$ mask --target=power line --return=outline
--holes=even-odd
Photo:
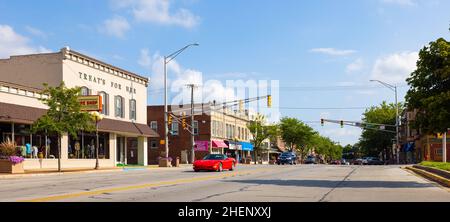
[[[278,109],[282,109],[299,110],[364,110],[369,108],[371,107],[273,107],[271,108]]]

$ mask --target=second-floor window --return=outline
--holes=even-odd
[[[124,101],[122,97],[120,96],[115,96],[115,117],[119,117],[123,118],[124,116]]]
[[[173,122],[171,128],[172,135],[179,135],[179,126],[177,122]]]
[[[129,104],[130,108],[129,109],[130,115],[130,119],[132,120],[136,120],[136,100],[132,99],[133,100],[130,100]]]
[[[109,115],[109,109],[108,111],[109,103],[109,97],[107,93],[103,92],[99,92],[99,94],[102,98],[102,111],[101,113],[105,115]]]
[[[158,126],[157,125],[157,121],[151,121],[150,126],[150,128],[154,130],[155,131],[157,131]]]
[[[193,131],[194,135],[198,135],[199,133],[198,125],[198,121],[194,121],[193,124]]]
[[[81,86],[81,95],[83,96],[87,96],[91,93],[90,92],[89,88],[83,86],[82,88]]]

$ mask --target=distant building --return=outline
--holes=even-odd
[[[169,156],[174,159],[178,157],[182,163],[187,163],[190,158],[191,148],[191,133],[183,128],[180,122],[184,112],[187,125],[194,126],[193,132],[195,133],[195,158],[199,159],[210,153],[220,153],[228,155],[241,160],[246,157],[250,157],[254,146],[250,143],[251,139],[251,135],[246,126],[250,120],[250,116],[246,110],[236,110],[224,109],[221,107],[208,104],[195,104],[194,111],[194,123],[191,122],[191,104],[182,106],[178,106],[172,110],[173,106],[169,106],[169,112],[175,116],[172,123],[169,127]],[[158,133],[160,137],[151,139],[149,143],[149,157],[148,162],[155,164],[158,162],[158,157],[163,156],[165,149],[165,145],[159,142],[164,139],[164,106],[160,105],[147,107],[147,116],[148,125]]]
[[[424,134],[420,129],[416,129],[411,125],[415,120],[418,110],[410,111],[412,110],[407,110],[402,113],[402,124],[400,129],[401,153],[401,158],[402,162],[407,163],[414,163],[424,161],[443,161],[442,142],[442,137],[435,135],[430,135]],[[447,160],[450,160],[450,138],[447,138]],[[450,135],[450,131],[448,131],[447,135]]]

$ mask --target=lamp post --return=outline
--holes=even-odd
[[[396,114],[396,125],[395,123],[396,129],[396,159],[398,165],[400,163],[399,156],[400,147],[399,142],[399,109],[397,91],[397,86],[386,83],[379,80],[369,80],[372,82],[378,82],[388,88],[395,92],[395,96]]]
[[[99,158],[98,160],[99,152],[99,143],[98,126],[99,122],[103,119],[103,115],[100,113],[96,111],[95,112],[91,112],[91,115],[93,119],[96,123],[96,162],[95,169],[98,170],[99,168]]]
[[[194,44],[190,44],[169,55],[164,57],[164,108],[165,138],[164,142],[165,146],[165,158],[169,158],[169,148],[168,143],[169,145],[168,136],[168,99],[167,78],[167,64],[169,63],[185,50],[191,46],[199,46],[199,44],[195,43]]]

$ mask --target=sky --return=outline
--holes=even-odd
[[[7,58],[12,55],[48,52],[55,52],[66,46],[114,65],[150,78],[148,93],[148,104],[163,104],[163,56],[168,55],[188,44],[199,43],[199,47],[190,47],[168,64],[168,75],[171,101],[188,96],[186,84],[191,83],[197,84],[196,102],[225,101],[242,97],[226,82],[240,80],[246,84],[257,83],[260,90],[264,88],[264,80],[270,88],[255,95],[273,94],[273,109],[267,109],[263,100],[258,107],[252,103],[250,109],[260,109],[274,114],[272,121],[284,116],[295,117],[307,123],[320,133],[343,145],[356,143],[361,133],[360,129],[348,126],[342,128],[335,124],[320,125],[320,118],[354,121],[360,121],[365,108],[377,105],[383,101],[394,102],[394,93],[384,86],[368,80],[375,79],[399,86],[399,101],[403,102],[408,87],[405,79],[415,69],[419,50],[431,41],[440,37],[449,38],[450,0],[329,0],[305,1],[293,0],[218,0],[214,1],[198,0],[42,0],[37,2],[25,0],[0,0],[0,58]],[[244,95],[248,97],[254,95],[248,92]]]

